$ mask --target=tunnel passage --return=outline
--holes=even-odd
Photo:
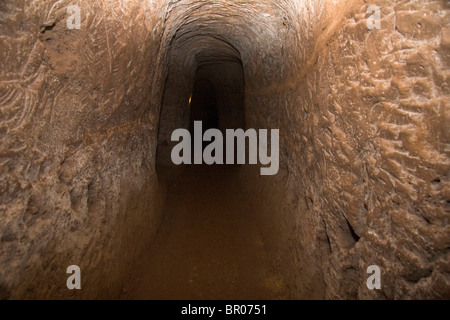
[[[186,41],[186,35],[179,40],[173,43],[170,49],[171,54],[169,58],[170,63],[167,77],[164,88],[163,100],[161,105],[158,135],[157,157],[156,162],[158,168],[173,167],[170,155],[172,150],[176,143],[171,141],[171,136],[174,130],[181,128],[188,129],[193,133],[193,125],[195,120],[211,120],[203,124],[203,132],[209,128],[216,128],[225,133],[226,129],[245,128],[245,113],[244,102],[245,81],[240,52],[225,39],[221,39],[207,35],[190,34]]]
[[[201,121],[203,133],[209,129],[220,129],[223,135],[227,129],[245,129],[244,89],[245,85],[242,61],[234,56],[215,55],[214,53],[231,48],[227,41],[206,41],[197,36],[196,40],[202,45],[202,50],[195,55],[196,68],[188,68],[195,71],[188,82],[193,84],[186,111],[178,105],[172,108],[163,100],[158,138],[160,142],[157,152],[157,172],[161,184],[166,183],[166,204],[160,229],[150,249],[137,268],[141,283],[129,287],[122,298],[131,299],[247,299],[251,297],[261,299],[279,299],[288,296],[282,275],[272,266],[270,257],[266,253],[256,217],[241,180],[239,165],[181,165],[176,167],[160,154],[171,150],[164,133],[170,133],[169,125],[187,129],[194,136],[194,122]],[[180,94],[179,90],[170,88],[172,83],[168,80],[165,89],[165,94]],[[179,75],[168,73],[168,79],[178,79]],[[165,119],[178,119],[177,123],[163,121]],[[210,143],[203,141],[203,148]],[[225,144],[223,152],[226,159]],[[192,137],[192,149],[195,142]],[[235,146],[235,164],[237,158]],[[196,48],[195,42],[191,47]]]
[[[175,129],[182,128],[189,129],[192,137],[194,136],[194,121],[202,121],[202,128],[203,132],[209,129],[219,129],[224,136],[227,129],[245,129],[244,88],[244,76],[241,62],[216,60],[198,67],[194,76],[193,87],[189,96],[187,107],[187,111],[182,112],[179,108],[175,109],[169,109],[170,107],[163,103],[161,109],[162,117],[159,126],[157,156],[157,168],[165,168],[170,171],[173,164],[169,155],[173,147],[178,142],[172,142],[170,136]],[[168,118],[173,119],[178,119],[177,123],[163,121]],[[209,144],[203,141],[203,147]],[[226,149],[224,144],[224,153],[225,155]],[[170,92],[171,88],[165,88]],[[195,141],[191,139],[192,145]],[[176,111],[179,115],[175,115]]]
[[[239,217],[254,219],[254,227],[237,238],[250,245],[253,262],[261,262],[250,293],[265,292],[271,297],[353,299],[449,298],[449,138],[448,129],[450,32],[448,3],[441,0],[370,2],[380,8],[380,28],[370,28],[369,2],[361,0],[263,0],[259,1],[221,0],[77,1],[81,13],[80,28],[68,29],[70,0],[3,0],[0,5],[0,172],[0,298],[116,298],[133,293],[135,262],[144,259],[158,232],[167,234],[191,220],[166,212],[196,212],[195,208],[182,203],[203,205],[202,194],[207,191],[219,206],[235,214],[234,219],[213,221],[201,214],[197,218],[205,225],[212,224],[217,232],[190,237],[201,242],[209,236],[221,243],[224,230],[242,231]],[[280,171],[274,176],[262,178],[256,166],[244,166],[226,175],[221,168],[183,191],[163,185],[160,168],[168,165],[172,174],[170,134],[177,128],[190,128],[190,100],[197,77],[208,80],[214,86],[220,130],[234,125],[258,129],[280,129]],[[68,291],[65,285],[67,266],[75,264],[82,270],[82,291]],[[366,284],[368,266],[377,265],[382,271],[381,290],[370,290]],[[222,280],[240,271],[228,259],[210,261],[211,271],[218,265],[230,266]],[[192,171],[179,174],[181,187],[194,183],[199,168],[191,167]],[[230,187],[243,192],[247,215],[238,214],[243,207],[232,208],[237,202]],[[194,269],[187,277],[184,289],[197,283]],[[243,256],[245,247],[236,242],[229,245]],[[204,185],[213,177],[221,178],[223,184]],[[171,191],[178,201],[167,201]],[[179,217],[165,224],[164,217]]]
[[[219,121],[218,113],[217,108],[217,100],[215,91],[212,83],[205,79],[196,79],[192,96],[192,100],[190,103],[190,123],[189,130],[192,136],[194,133],[194,121],[202,121],[203,130],[206,130],[218,127]]]

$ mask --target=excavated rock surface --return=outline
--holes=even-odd
[[[0,77],[1,133],[1,201],[0,290],[2,298],[67,297],[71,295],[87,298],[114,297],[119,294],[122,274],[142,247],[142,241],[149,241],[150,230],[155,229],[159,223],[156,207],[158,200],[153,147],[159,106],[155,97],[161,89],[161,76],[156,68],[162,29],[162,18],[157,15],[158,7],[139,6],[137,2],[78,1],[81,11],[81,29],[68,30],[66,26],[68,1],[13,1],[2,1],[0,8],[1,25],[0,38],[2,68]],[[65,285],[67,277],[66,268],[74,264],[81,267],[83,286],[81,292],[67,290]]]
[[[290,298],[450,298],[450,228],[449,135],[450,15],[447,1],[279,0],[252,1],[234,0],[77,1],[81,9],[81,30],[66,28],[68,0],[5,0],[0,3],[0,195],[0,298],[106,298],[119,296],[123,280],[136,258],[147,247],[159,224],[162,194],[155,168],[157,158],[162,166],[169,166],[170,134],[174,129],[189,126],[189,100],[196,79],[206,79],[221,89],[222,101],[218,108],[224,128],[240,120],[242,111],[246,128],[280,128],[280,172],[274,177],[259,177],[259,167],[242,167],[241,176],[251,197],[268,254],[283,278]],[[83,290],[70,292],[65,286],[67,266],[76,264],[82,268]],[[368,290],[366,267],[377,264],[382,270],[382,290]],[[366,8],[373,4],[381,7],[381,29],[368,30]]]

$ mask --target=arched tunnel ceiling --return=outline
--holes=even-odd
[[[202,64],[232,61],[242,61],[242,65],[251,67],[251,60],[260,54],[264,48],[264,55],[276,57],[282,54],[283,46],[286,42],[287,34],[293,24],[293,16],[297,12],[291,8],[295,1],[289,0],[279,1],[244,1],[240,0],[196,1],[188,0],[186,1],[173,1],[168,4],[166,20],[167,27],[165,37],[167,46],[171,46],[168,52],[169,64],[184,72],[188,77],[192,77],[196,69]]]

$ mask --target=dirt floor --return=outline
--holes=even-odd
[[[239,185],[239,167],[231,166],[192,166],[187,167],[182,175],[169,185],[165,210],[159,231],[147,253],[136,266],[136,273],[131,276],[123,291],[122,299],[279,299],[285,297],[285,286],[281,276],[272,270],[270,258],[265,253],[263,242],[255,221],[255,215],[252,211],[248,200]]]

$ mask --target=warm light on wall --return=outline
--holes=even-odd
[[[191,104],[192,96],[189,98],[189,104]]]

